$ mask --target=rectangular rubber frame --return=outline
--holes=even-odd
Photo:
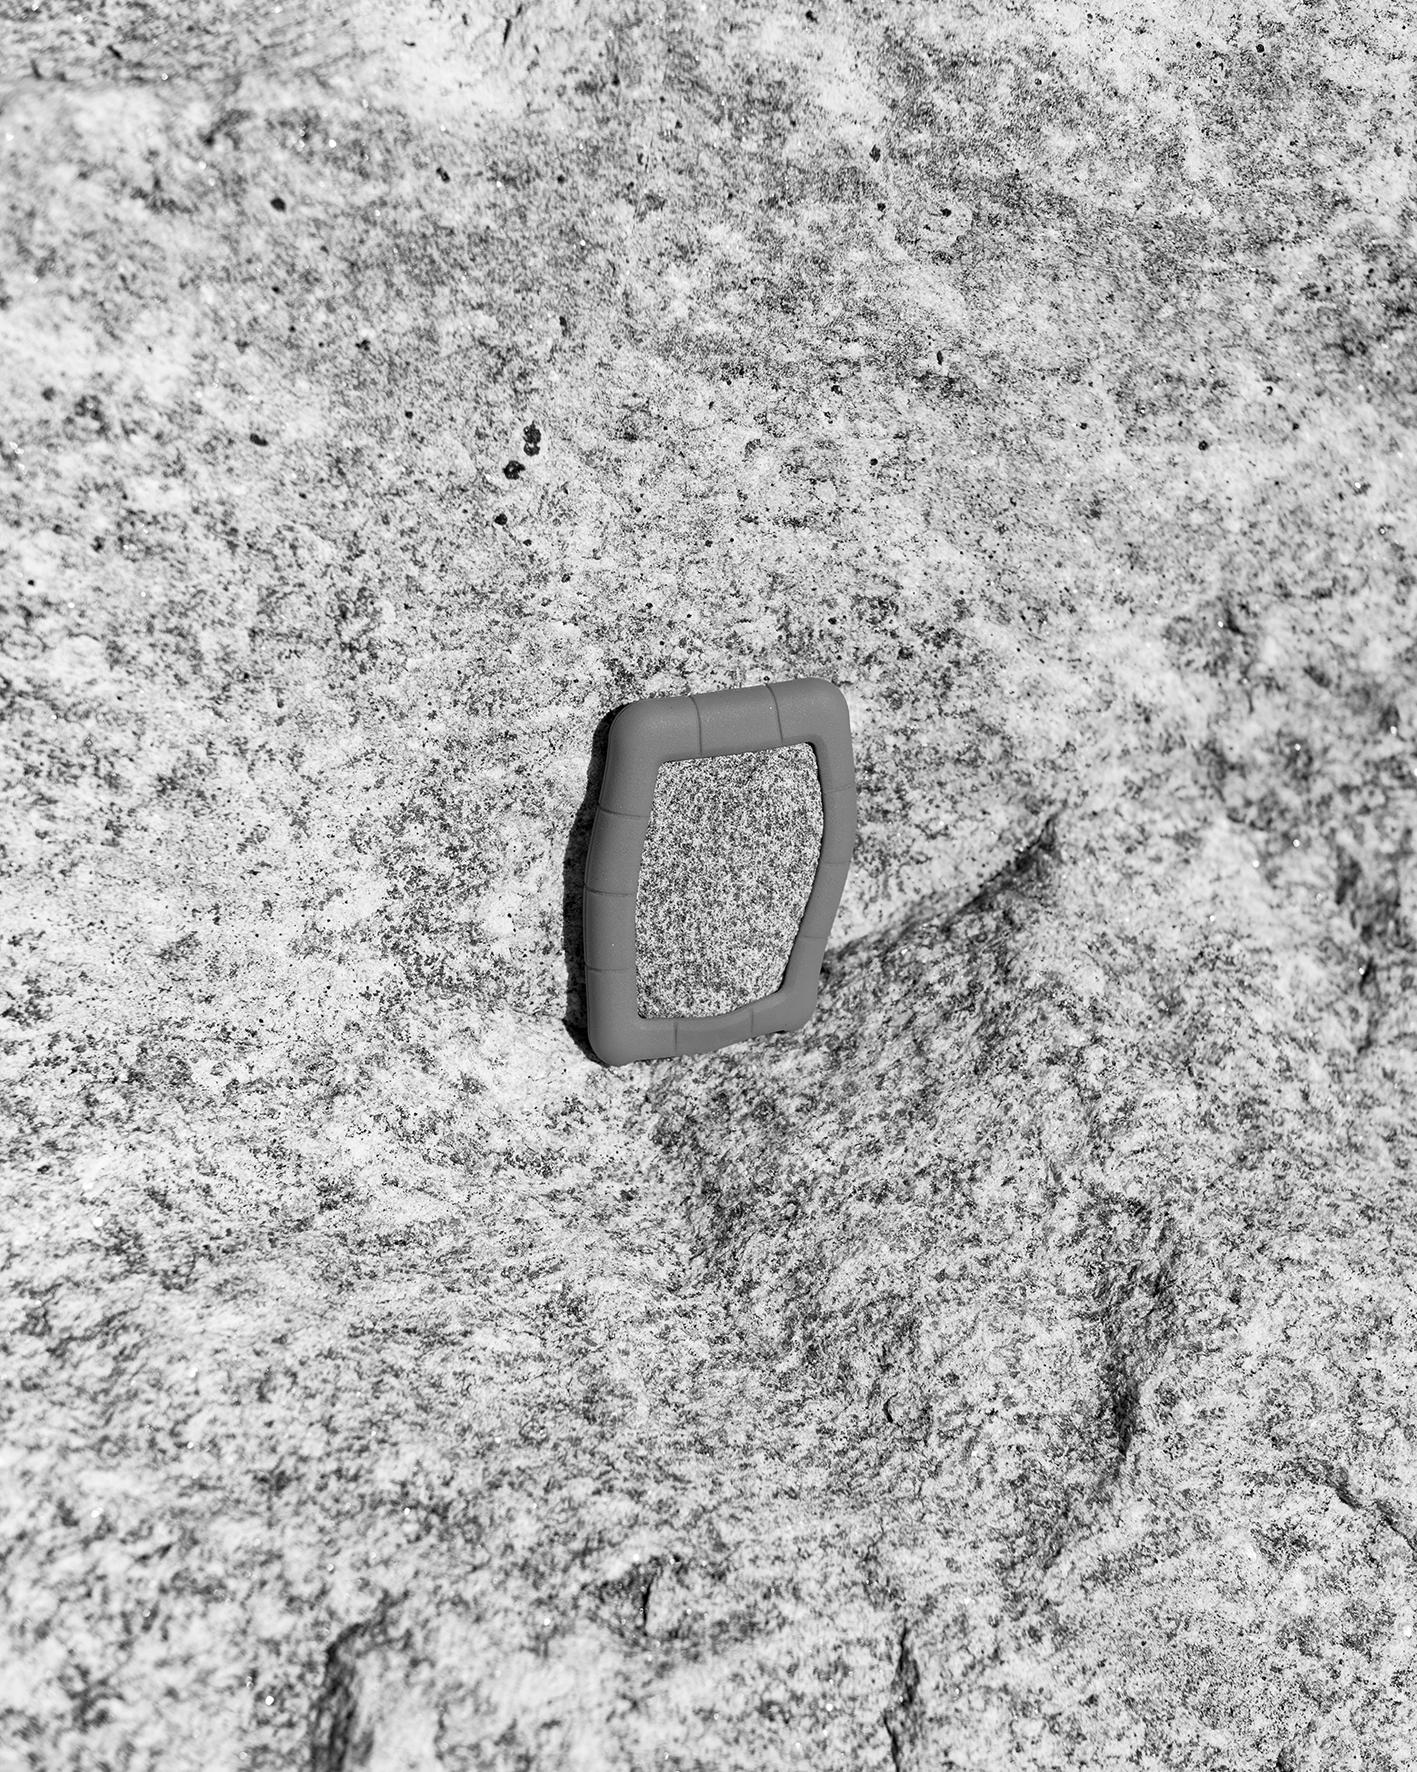
[[[855,842],[857,810],[852,740],[847,702],[837,687],[822,679],[804,679],[688,696],[646,698],[623,707],[612,722],[586,865],[584,908],[587,1034],[593,1052],[607,1065],[710,1052],[758,1035],[799,1030],[814,1013],[827,938],[840,904]],[[779,990],[720,1016],[646,1018],[638,1015],[635,942],[636,895],[658,771],[667,762],[768,751],[801,742],[813,746],[823,805],[822,842],[814,879]]]

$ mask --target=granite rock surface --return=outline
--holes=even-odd
[[[795,744],[773,751],[671,762],[658,769],[636,896],[637,1005],[640,1016],[710,1016],[729,1012],[779,990],[814,881],[823,835],[823,805],[817,764],[810,744]]]
[[[1417,691],[1413,24],[1396,3],[717,6],[377,0],[167,8],[116,0],[102,8],[10,7],[0,21],[0,576],[4,677],[0,1772],[886,1769],[1401,1772],[1417,1763]],[[860,838],[809,1027],[707,1056],[603,1070],[578,1041],[577,882],[597,733],[626,700],[803,676],[841,684],[856,735]]]

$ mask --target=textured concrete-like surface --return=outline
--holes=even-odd
[[[821,846],[824,810],[813,748],[806,744],[735,756],[673,762],[660,767],[644,849],[636,905],[637,1007],[642,1016],[716,1015],[769,995],[779,989],[813,884]]]
[[[434,0],[110,6],[6,13],[0,185],[4,1079],[0,1768],[905,1770],[1402,1771],[1416,1763],[1417,865],[1412,21],[1398,5],[626,6],[531,0],[501,15]],[[595,730],[624,701],[811,675],[842,685],[855,733],[861,832],[814,1021],[800,1033],[696,1058],[603,1071],[572,1038],[577,855]]]

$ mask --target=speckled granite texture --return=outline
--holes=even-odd
[[[803,744],[736,756],[673,762],[660,766],[643,854],[636,904],[637,999],[640,1016],[716,1015],[769,995],[779,988],[813,884],[821,846],[824,810],[813,748]]]
[[[528,0],[502,15],[431,1],[163,6],[5,11],[0,256],[4,952],[2,1772],[585,1772],[1044,1772],[1407,1772],[1417,1761],[1417,964],[1413,25],[1398,4],[637,7]],[[841,683],[853,715],[862,828],[815,1019],[805,1031],[696,1058],[604,1071],[574,1039],[576,872],[594,734],[625,700],[803,675]]]

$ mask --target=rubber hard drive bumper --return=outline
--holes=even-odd
[[[584,905],[584,942],[588,1039],[598,1058],[610,1065],[714,1050],[758,1035],[800,1029],[815,1011],[820,970],[829,932],[840,903],[855,841],[856,795],[849,711],[839,688],[821,679],[810,678],[690,696],[646,698],[622,708],[612,723],[586,866]],[[816,758],[823,809],[822,843],[814,881],[779,990],[719,1016],[643,1018],[638,1014],[635,945],[636,895],[658,768],[667,762],[765,751],[803,742],[811,744]]]

